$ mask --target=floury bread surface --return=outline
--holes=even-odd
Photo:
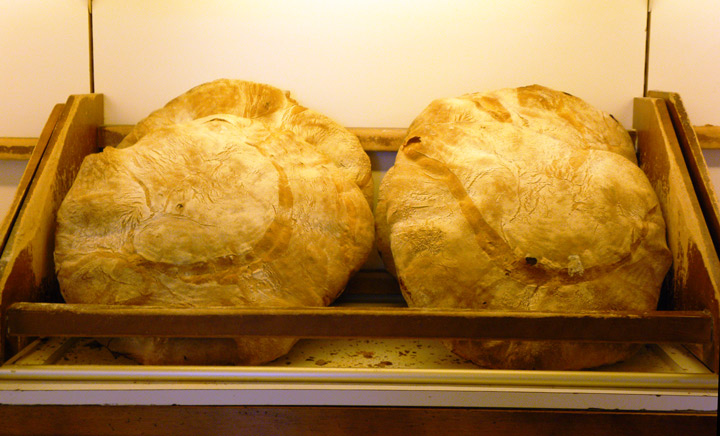
[[[549,312],[636,310],[655,310],[662,282],[672,260],[665,239],[665,225],[655,193],[635,161],[633,145],[626,131],[610,116],[569,95],[536,85],[435,101],[418,116],[409,129],[395,163],[381,183],[376,218],[378,246],[388,267],[397,274],[404,297],[411,306]],[[628,357],[634,350],[633,345],[587,344],[534,341],[454,340],[446,343],[454,352],[486,368],[577,369],[612,363]]]
[[[361,267],[373,245],[373,220],[368,202],[353,177],[300,136],[275,124],[229,114],[215,114],[194,120],[157,126],[144,134],[131,146],[107,149],[86,158],[58,213],[55,259],[57,275],[64,298],[70,303],[145,305],[168,307],[284,307],[323,306],[332,302],[343,289],[350,276]],[[288,338],[182,339],[131,338],[109,340],[110,349],[129,354],[143,363],[182,364],[257,364],[275,359],[289,351],[296,339]],[[334,141],[335,147],[344,148],[342,141]]]

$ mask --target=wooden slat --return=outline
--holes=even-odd
[[[30,158],[33,152],[33,150],[38,141],[38,138],[10,137],[0,137],[0,160],[25,160]]]
[[[98,337],[146,336],[177,337],[289,336],[310,338],[329,337],[482,338],[505,339],[528,339],[642,343],[680,342],[698,343],[711,341],[712,319],[703,312],[654,312],[586,313],[568,314],[525,312],[486,312],[482,311],[400,308],[190,308],[162,308],[158,307],[36,303],[15,303],[7,311],[7,326],[9,335],[79,337],[93,336]]]
[[[9,235],[10,230],[16,218],[22,204],[26,197],[30,184],[35,176],[40,162],[45,151],[62,112],[64,108],[64,104],[57,104],[52,110],[39,138],[33,140],[32,151],[22,176],[18,184],[14,198],[0,226],[0,254],[2,254]]]
[[[38,143],[39,138],[25,137],[0,137],[0,146],[15,147],[33,147]]]
[[[657,98],[635,98],[634,103],[634,117],[633,124],[638,133],[638,157],[640,166],[646,174],[658,197],[666,223],[668,244],[673,254],[673,262],[669,292],[664,302],[676,310],[706,310],[717,320],[719,316],[720,286],[720,264],[686,165],[665,100]],[[716,322],[713,342],[691,348],[696,355],[715,372],[718,372],[718,355],[720,331]]]
[[[367,151],[397,151],[405,135],[406,129],[402,128],[348,128],[349,131],[358,137],[363,147]],[[103,125],[98,130],[98,143],[101,148],[108,146],[115,146],[120,143],[125,136],[131,131],[133,125]]]
[[[702,149],[699,139],[689,117],[681,97],[678,93],[670,92],[651,91],[648,96],[664,99],[667,109],[684,162],[683,170],[687,171],[701,211],[700,218],[704,218],[704,223],[700,223],[698,227],[698,237],[705,238],[708,232],[713,247],[706,247],[705,261],[696,263],[695,267],[709,269],[709,274],[717,274],[720,269],[718,262],[718,253],[720,253],[720,206]],[[704,286],[693,291],[689,300],[693,301],[691,306],[686,303],[677,307],[684,308],[703,308],[717,315],[720,311],[718,304],[720,294],[717,281],[714,286]],[[710,349],[706,349],[703,353],[707,355],[706,361],[715,361],[716,365],[720,365],[720,343],[716,337],[715,343]]]
[[[349,131],[358,137],[363,147],[367,151],[397,151],[402,143],[407,130],[403,128],[348,128]]]
[[[648,412],[521,409],[394,407],[232,406],[94,406],[31,405],[25,406],[0,405],[0,417],[5,435],[128,435],[132,434],[155,435],[275,435],[294,436],[317,435],[440,435],[451,434],[455,436],[472,435],[512,436],[521,435],[545,436],[581,434],[585,436],[647,436],[714,435],[717,429],[717,413],[678,412],[664,413]]]
[[[695,126],[693,127],[702,148],[713,149],[720,149],[720,126],[712,125],[707,125],[703,126]]]

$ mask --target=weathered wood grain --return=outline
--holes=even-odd
[[[689,173],[665,101],[657,98],[635,98],[634,103],[634,126],[638,133],[638,156],[640,165],[647,175],[656,192],[663,211],[667,228],[668,244],[673,254],[673,261],[670,290],[672,294],[669,299],[674,310],[707,310],[717,320],[719,315],[720,285],[720,264]],[[716,372],[718,371],[718,340],[720,333],[719,327],[716,322],[713,342],[697,347],[692,347],[697,356]]]
[[[46,149],[59,118],[64,108],[64,104],[58,104],[52,110],[39,138],[35,140],[32,146],[32,152],[18,185],[15,195],[8,211],[0,226],[0,254],[2,253],[8,238],[10,230],[16,218],[22,204],[26,196],[31,183],[37,172],[37,168]]]
[[[6,310],[12,303],[19,301],[59,301],[59,295],[53,260],[55,217],[59,205],[73,181],[81,162],[86,155],[97,150],[95,141],[97,127],[103,120],[103,96],[96,94],[70,96],[62,111],[28,189],[26,198],[12,228],[0,260],[0,314],[4,315]],[[14,353],[20,344],[10,342],[3,333],[0,337],[0,361],[4,361],[4,356]],[[6,332],[4,316],[1,321],[2,331]]]
[[[688,171],[710,233],[716,252],[720,252],[720,206],[717,195],[714,191],[713,185],[697,134],[693,127],[681,97],[678,93],[668,92],[651,91],[648,96],[663,99],[666,103],[668,110],[685,162]]]

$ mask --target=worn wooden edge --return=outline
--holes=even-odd
[[[714,248],[714,253],[706,253],[706,261],[708,269],[717,270],[712,265],[718,265],[718,253],[720,253],[720,206],[708,168],[699,139],[693,126],[680,94],[674,92],[650,91],[648,96],[664,100],[677,140],[687,172],[689,176],[701,210],[713,247],[708,247],[708,252]],[[718,308],[720,296],[719,290],[715,288],[704,296],[703,305],[717,316],[720,312]],[[719,366],[720,356],[720,339],[716,337],[713,347],[713,359]],[[700,294],[695,298],[703,298]],[[716,336],[720,336],[720,331]]]
[[[704,217],[706,221],[716,252],[720,252],[720,206],[713,185],[698,137],[693,127],[681,97],[678,93],[671,92],[649,91],[648,96],[663,99],[666,103],[678,141]]]
[[[58,295],[53,260],[55,216],[58,206],[72,182],[72,175],[86,155],[97,149],[95,143],[97,126],[102,123],[103,109],[103,94],[70,95],[62,110],[28,188],[26,196],[9,233],[0,261],[0,323],[2,327],[0,338],[0,363],[26,345],[23,338],[11,338],[6,336],[4,312],[11,304],[18,301],[57,301]]]
[[[0,137],[0,160],[28,160],[32,155],[34,148],[38,141],[38,138],[14,137]]]
[[[714,371],[718,373],[720,328],[719,324],[720,264],[695,191],[666,103],[663,99],[654,97],[634,98],[633,124],[639,135],[639,162],[657,193],[668,228],[668,245],[673,252],[672,280],[673,286],[672,307],[678,310],[706,310],[714,317],[713,338],[710,343],[689,347],[698,358]]]
[[[9,335],[28,336],[95,337],[131,337],[136,336],[185,337],[279,336],[312,338],[345,337],[349,338],[366,337],[511,339],[643,343],[704,343],[712,340],[712,318],[709,313],[686,311],[548,313],[540,312],[502,312],[414,308],[360,307],[276,308],[167,308],[161,307],[39,303],[15,303],[6,311],[7,327]]]
[[[55,105],[46,122],[39,138],[35,139],[32,147],[32,151],[17,187],[15,195],[11,204],[0,226],[0,256],[3,252],[6,244],[9,237],[9,233],[16,219],[23,202],[25,199],[30,185],[37,172],[38,167],[62,112],[65,106],[63,103]]]
[[[699,141],[701,147],[705,149],[720,149],[720,126],[716,125],[705,125],[703,126],[692,126],[695,132]]]
[[[711,435],[717,432],[717,412],[671,412],[628,411],[471,408],[326,406],[294,406],[130,405],[0,405],[0,419],[3,423],[3,435],[45,434],[81,436],[86,435],[187,435],[208,434],[308,436],[322,434],[346,435],[357,434],[378,435],[400,435],[417,434],[440,435],[451,433],[455,435],[491,435],[496,436],[581,434],[585,436],[618,436]]]
[[[405,128],[373,128],[351,127],[346,129],[357,136],[364,150],[369,151],[398,151],[406,132]],[[119,125],[102,125],[98,130],[98,144],[100,148],[111,146],[115,146],[120,143],[125,136],[132,130],[133,125]]]

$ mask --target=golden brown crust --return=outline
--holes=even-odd
[[[304,141],[310,144],[333,161],[347,177],[359,186],[369,203],[372,204],[373,190],[369,157],[364,151],[357,137],[327,116],[304,107],[290,97],[289,93],[269,85],[239,80],[219,79],[195,87],[168,102],[164,107],[154,111],[147,117],[139,122],[116,148],[125,148],[131,146],[144,136],[153,131],[167,126],[217,114],[228,114],[263,122],[274,128],[290,131]]]
[[[322,306],[334,301],[351,275],[360,268],[372,248],[373,226],[371,210],[359,188],[324,155],[289,131],[277,129],[261,122],[229,115],[215,115],[159,128],[143,136],[134,146],[121,149],[111,148],[86,158],[58,213],[55,258],[57,275],[65,301],[76,303],[147,305],[170,307],[239,306]],[[148,355],[141,359],[154,362],[160,358],[191,363],[223,363],[201,360],[219,357],[218,344],[232,345],[221,360],[239,363],[258,363],[280,357],[292,344],[294,339],[208,341],[206,348],[190,351],[182,345],[197,342],[147,339],[113,341],[125,353]],[[166,349],[147,351],[160,344]],[[140,348],[134,353],[126,348]]]
[[[510,124],[554,138],[574,148],[605,150],[620,154],[636,164],[635,150],[629,135],[622,125],[610,115],[595,108],[584,101],[569,94],[538,85],[532,85],[518,88],[507,88],[489,92],[468,94],[457,98],[438,99],[430,104],[413,122],[408,130],[408,137],[413,136],[412,131],[427,123],[435,125],[450,124],[466,125],[493,122]]]
[[[594,310],[654,310],[661,283],[670,264],[670,255],[665,242],[665,227],[656,196],[643,173],[633,161],[632,145],[626,132],[619,132],[615,126],[606,127],[609,118],[594,109],[586,110],[575,98],[540,86],[466,96],[433,102],[412,124],[394,165],[380,186],[376,223],[378,245],[385,259],[391,256],[405,297],[410,305],[429,307],[456,307],[498,310],[575,311]],[[451,348],[482,366],[569,369],[606,364],[626,356],[631,348],[542,343],[455,341]]]

